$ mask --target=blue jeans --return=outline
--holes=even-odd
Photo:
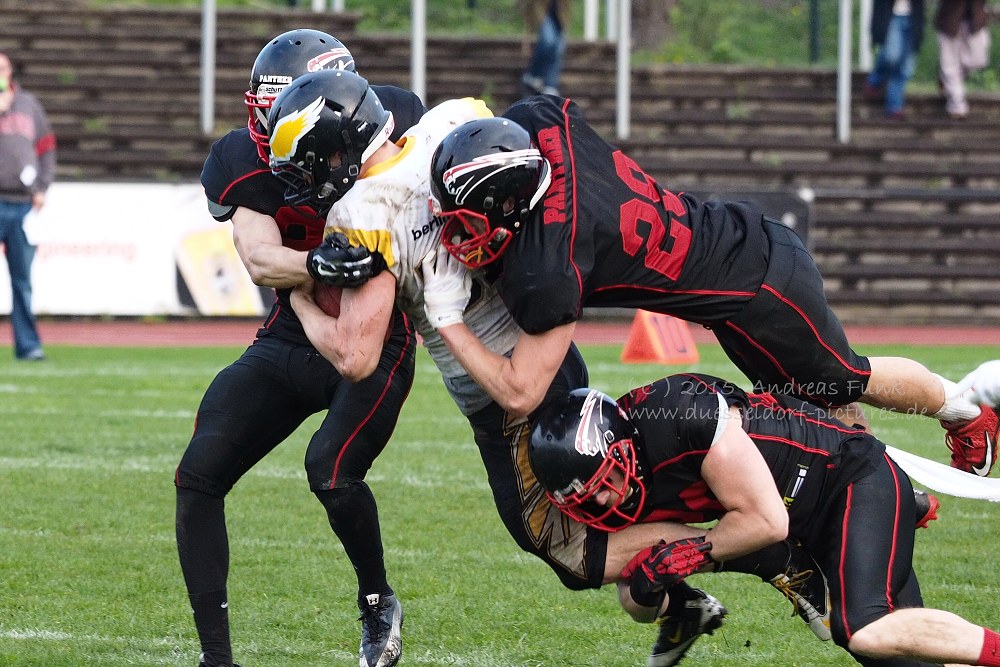
[[[12,306],[11,317],[15,346],[15,357],[22,358],[41,349],[34,316],[31,307],[31,266],[35,253],[35,247],[29,244],[23,229],[23,220],[32,208],[30,203],[15,202],[0,200],[0,242],[4,243],[12,290]]]
[[[541,81],[544,87],[553,91],[558,90],[565,48],[565,39],[563,29],[553,7],[547,14],[540,27],[537,42],[525,76],[526,83],[530,79]]]
[[[884,109],[886,114],[902,112],[905,102],[905,86],[915,71],[916,54],[913,48],[913,36],[910,16],[893,15],[890,20],[885,41],[879,50],[874,68],[868,78],[868,84],[877,88],[885,84],[885,96]]]

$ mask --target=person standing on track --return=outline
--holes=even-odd
[[[293,287],[314,280],[340,282],[325,270],[336,250],[321,243],[328,202],[286,201],[286,187],[266,166],[267,112],[275,96],[297,76],[318,69],[354,70],[354,58],[340,41],[324,32],[302,29],[283,33],[265,44],[254,64],[246,99],[249,115],[247,128],[232,131],[213,145],[200,176],[214,217],[232,222],[235,247],[255,284],[275,288],[277,299],[250,347],[211,382],[198,409],[194,432],[176,471],[176,535],[179,558],[201,645],[200,667],[233,666],[227,586],[230,556],[223,500],[240,478],[312,415],[326,410],[326,417],[311,438],[304,457],[309,486],[325,510],[330,525],[343,546],[358,578],[357,604],[361,612],[360,667],[392,667],[401,655],[402,608],[387,578],[376,501],[363,478],[390,438],[413,380],[415,339],[409,320],[397,310],[390,314],[389,334],[373,371],[364,380],[338,372],[310,343],[288,300]],[[390,86],[377,87],[396,121],[393,138],[419,119],[425,109],[414,93]]]
[[[24,230],[25,219],[33,211],[40,211],[45,204],[46,192],[54,179],[56,164],[56,140],[44,110],[35,96],[21,88],[16,81],[13,63],[7,54],[0,52],[0,241],[3,245],[10,278],[12,299],[11,318],[15,359],[26,361],[42,361],[46,359],[38,332],[31,302],[32,293],[31,270],[36,250]]]

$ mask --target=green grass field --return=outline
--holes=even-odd
[[[174,547],[172,473],[189,437],[198,401],[214,374],[241,353],[237,348],[174,349],[48,347],[48,363],[13,363],[9,348],[0,348],[0,666],[176,665],[194,667],[198,648]],[[520,553],[501,527],[465,420],[452,405],[425,354],[421,353],[417,377],[394,440],[368,476],[380,505],[390,580],[405,605],[403,665],[532,666],[643,666],[655,629],[630,622],[617,608],[612,590],[569,592],[542,563]],[[230,601],[236,658],[246,667],[354,665],[359,634],[353,572],[305,481],[301,461],[315,418],[247,475],[227,499],[232,558]],[[716,594],[732,612],[723,629],[693,646],[686,663],[706,666],[851,665],[855,662],[831,643],[818,643],[777,592],[744,574],[693,576],[691,582]],[[1000,626],[1000,588],[996,552],[1000,505],[943,497],[941,519],[918,535],[916,562],[927,604],[956,611],[976,622]],[[937,460],[947,460],[940,427],[927,419],[873,414],[873,427],[889,443]],[[618,364],[618,346],[585,346],[594,385],[615,394],[679,368]],[[862,352],[911,356],[954,379],[988,358],[1000,357],[1000,347],[868,347]],[[716,346],[704,345],[698,370],[740,378]]]

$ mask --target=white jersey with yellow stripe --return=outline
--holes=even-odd
[[[440,243],[440,226],[430,213],[430,162],[435,149],[451,130],[468,121],[493,115],[481,100],[465,98],[445,101],[430,110],[400,140],[401,152],[393,158],[372,167],[332,208],[328,216],[326,234],[339,230],[353,243],[383,254],[390,272],[396,277],[397,305],[413,320],[427,350],[445,378],[456,378],[466,374],[427,319],[424,312],[422,260],[436,251]],[[477,278],[471,301],[465,312],[464,322],[494,352],[507,355],[521,333],[493,286]]]

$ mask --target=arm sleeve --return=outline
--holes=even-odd
[[[225,171],[224,166],[224,161],[220,159],[214,144],[203,166],[200,178],[208,203],[209,212],[216,220],[223,222],[231,219],[236,207],[230,204],[224,204],[220,201],[222,192],[222,175]]]
[[[719,429],[720,413],[729,411],[725,401],[716,387],[694,374],[680,373],[662,378],[648,385],[635,388],[617,400],[644,437],[673,442],[669,449],[675,455],[691,450],[698,451],[707,450],[715,440]]]
[[[698,450],[708,449],[718,439],[725,427],[728,416],[728,405],[725,399],[712,384],[703,382],[700,377],[676,376],[681,383],[681,392],[679,398],[680,414],[681,418],[678,430],[682,442],[688,443],[690,448]]]
[[[511,246],[503,257],[503,271],[497,283],[498,291],[516,323],[528,334],[538,334],[577,320],[581,312],[582,296],[579,279],[569,256],[571,241],[568,237],[571,230],[565,225],[528,224],[515,238]]]

